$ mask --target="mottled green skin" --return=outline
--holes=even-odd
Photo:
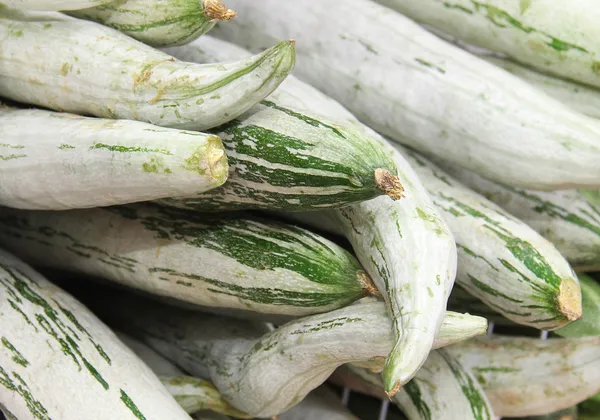
[[[344,206],[356,202],[369,200],[385,193],[376,186],[375,169],[384,169],[393,174],[397,173],[396,166],[382,148],[368,136],[347,125],[341,125],[301,113],[266,100],[237,119],[211,131],[221,138],[226,149],[230,166],[228,181],[221,187],[207,193],[183,199],[163,199],[160,203],[171,206],[204,211],[238,210],[255,208],[294,211]]]
[[[153,205],[136,205],[70,212],[18,212],[7,209],[0,210],[0,238],[13,245],[15,252],[39,264],[104,277],[127,285],[202,305],[217,306],[223,305],[252,310],[267,310],[282,314],[316,313],[346,305],[365,295],[363,271],[354,257],[340,247],[308,231],[293,226],[241,215],[211,216]],[[186,255],[162,260],[156,257],[170,247],[178,247]],[[130,241],[130,253],[119,247],[122,236],[140,239]],[[143,286],[148,277],[161,284],[161,291],[151,284]],[[100,224],[95,231],[89,220],[98,220]],[[206,267],[212,267],[213,276],[206,274]],[[56,257],[47,258],[48,250]],[[196,262],[190,266],[189,259]]]
[[[467,188],[458,181],[433,164],[409,149],[405,149],[406,153],[422,180],[435,204],[442,212],[453,233],[457,244],[459,263],[457,275],[457,282],[492,309],[517,323],[543,329],[555,329],[566,325],[570,320],[562,310],[559,299],[563,284],[570,282],[576,283],[577,279],[571,267],[549,242],[528,226],[474,191]]]
[[[213,28],[217,21],[206,15],[203,0],[161,0],[150,3],[143,0],[117,0],[100,6],[69,12],[71,16],[94,21],[118,30],[148,45],[159,47],[182,45],[192,41]]]
[[[481,386],[469,371],[454,357],[444,349],[439,349],[431,352],[426,362],[412,380],[401,388],[392,400],[407,416],[409,420],[493,420],[494,416],[490,404],[485,395]],[[350,373],[371,393],[379,392],[383,386],[382,379],[376,374],[366,369],[351,364]]]

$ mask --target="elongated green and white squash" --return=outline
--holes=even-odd
[[[59,11],[83,9],[97,6],[111,2],[112,0],[50,0],[52,1],[44,0],[3,0],[0,6],[6,6],[13,8],[26,10],[49,11]]]
[[[288,37],[298,40],[296,75],[342,103],[362,121],[394,140],[408,145],[426,154],[433,154],[462,165],[498,181],[534,189],[600,188],[600,123],[571,110],[514,76],[438,38],[399,13],[367,0],[321,1],[300,0],[291,2],[275,0],[248,1],[232,0],[227,3],[240,14],[228,24],[215,27],[211,34],[256,50],[276,39]]]
[[[173,128],[201,130],[220,125],[239,116],[274,90],[293,68],[295,60],[294,41],[283,41],[262,53],[234,63],[201,65],[181,62],[166,54],[105,26],[55,13],[24,13],[0,8],[0,36],[3,40],[0,56],[0,95],[13,100],[34,104],[57,110],[108,118],[133,119]],[[41,48],[50,44],[54,48]]]
[[[192,210],[211,211],[233,210],[257,208],[298,211],[344,206],[355,202],[364,201],[385,194],[395,200],[402,198],[403,187],[396,175],[396,167],[383,148],[369,136],[350,126],[344,126],[323,118],[315,118],[265,100],[235,120],[212,131],[222,138],[231,164],[227,183],[211,192],[197,194],[184,198],[169,198],[161,200],[161,204]]]
[[[114,205],[203,192],[221,185],[227,180],[228,169],[227,159],[221,140],[214,135],[164,128],[137,121],[99,119],[42,110],[30,110],[5,107],[0,104],[0,125],[3,129],[0,147],[0,205],[24,209],[57,210]]]
[[[525,63],[540,70],[558,75],[573,80],[600,87],[600,50],[594,40],[600,33],[596,28],[596,23],[600,16],[600,10],[594,0],[575,0],[565,3],[548,0],[525,1],[517,0],[488,0],[484,1],[466,0],[426,0],[416,3],[409,0],[375,0],[409,17],[439,29],[466,42],[495,51],[502,52],[520,62]]]
[[[401,149],[419,176],[453,233],[458,249],[458,267],[456,281],[467,290],[495,310],[517,323],[547,330],[557,329],[579,318],[582,312],[581,295],[577,277],[569,264],[553,245],[531,228],[479,194],[469,189],[427,160],[407,149]]]
[[[285,100],[291,90],[308,90],[304,95],[309,98],[315,90],[290,76],[283,83],[269,98],[232,122],[213,131],[226,140],[226,147],[232,164],[228,182],[221,188],[209,194],[202,194],[184,199],[172,199],[162,200],[162,204],[191,209],[208,210],[225,210],[249,208],[260,208],[298,211],[340,206],[369,199],[385,193],[397,200],[402,192],[402,186],[395,177],[397,168],[381,147],[371,136],[344,122],[336,123],[329,118],[313,115],[314,111],[303,103],[296,106],[296,100]],[[186,46],[164,49],[181,60],[205,63],[238,60],[251,54],[231,44],[205,36]]]
[[[59,419],[66,420],[91,419],[163,419],[184,420],[189,418],[166,391],[152,371],[118,340],[114,333],[73,297],[51,283],[24,263],[0,249],[0,373],[0,406],[9,420],[40,420]]]
[[[392,158],[404,188],[404,198],[395,202],[384,197],[354,205],[328,215],[312,212],[308,216],[312,225],[326,225],[327,230],[341,231],[350,240],[362,263],[374,279],[379,290],[385,295],[394,318],[398,342],[388,360],[388,366],[385,376],[388,382],[388,391],[392,392],[399,382],[406,382],[418,369],[426,358],[444,312],[447,295],[452,287],[456,266],[456,249],[452,238],[415,173],[403,156],[376,133],[359,123],[351,113],[338,103],[310,86],[290,76],[267,98],[282,106],[292,108],[309,115],[314,114],[324,115],[329,119],[354,127],[380,144],[386,154]],[[205,36],[186,46],[167,49],[167,51],[182,59],[204,62],[238,59],[245,54],[243,50],[228,43]],[[376,242],[383,253],[373,256],[372,247]],[[410,310],[425,306],[427,310]],[[363,231],[357,232],[356,225]]]
[[[577,270],[593,271],[600,267],[600,202],[594,202],[592,196],[593,192],[574,190],[547,192],[528,190],[498,184],[469,171],[443,161],[436,161],[448,172],[467,186],[483,195],[529,225],[554,244],[557,248]]]
[[[412,380],[404,386],[392,399],[407,416],[409,420],[494,420],[495,418],[489,403],[481,386],[468,370],[463,367],[461,363],[444,349],[440,349],[431,352],[425,363]],[[350,366],[352,371],[366,382],[378,388],[384,386],[380,375],[365,369]]]
[[[561,338],[542,340],[536,338],[492,336],[477,338],[449,347],[448,351],[458,359],[462,365],[471,370],[483,387],[496,415],[510,417],[540,415],[566,408],[576,404],[600,391],[600,353],[598,349],[600,345],[600,337],[589,337],[577,339],[565,339]]]
[[[157,353],[153,349],[141,342],[121,332],[116,332],[117,337],[138,356],[159,378],[164,386],[182,408],[188,413],[193,413],[205,410],[210,410],[230,415],[236,418],[249,418],[246,414],[234,408],[222,398],[220,394],[213,384],[206,380],[187,375],[172,363]]]
[[[337,367],[345,363],[372,360],[382,360],[389,354],[394,342],[391,321],[382,302],[360,303],[326,313],[297,319],[265,334],[265,324],[209,315],[165,306],[128,296],[111,295],[111,306],[98,309],[112,322],[121,326],[123,330],[141,340],[191,374],[211,380],[225,399],[238,409],[256,417],[269,417],[285,411],[299,402],[312,390],[324,382]],[[482,318],[458,314],[448,314],[434,345],[436,347],[483,334],[487,328],[487,321]],[[444,326],[450,323],[460,325],[460,333],[453,327],[448,335]]]
[[[149,3],[145,0],[117,0],[110,3],[68,13],[72,16],[94,21],[118,30],[146,44],[156,47],[180,45],[190,42],[212,29],[218,21],[232,19],[237,14],[225,6],[220,0],[160,0]]]
[[[298,404],[278,416],[278,420],[360,420],[355,416],[342,404],[337,396],[326,386],[322,385],[310,393]]]
[[[376,290],[369,278],[352,255],[339,246],[313,233],[293,226],[235,214],[220,218],[147,204],[56,212],[19,211],[6,209],[0,210],[0,241],[26,260],[40,266],[62,269],[101,277],[154,294],[197,305],[238,308],[251,311],[299,316],[331,310],[350,303]]]

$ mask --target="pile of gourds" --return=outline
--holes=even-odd
[[[574,0],[568,4],[547,0],[343,0],[230,0],[227,7],[217,0],[0,0],[0,141],[0,410],[8,420],[114,420],[258,418],[303,419],[356,419],[326,386],[326,381],[394,402],[409,420],[492,420],[497,417],[600,420],[600,285],[593,272],[600,271],[600,46],[600,6],[590,0]]]

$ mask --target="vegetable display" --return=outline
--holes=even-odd
[[[600,420],[600,59],[595,37],[600,5],[593,1],[507,0],[251,0],[0,0],[0,420],[245,420]]]

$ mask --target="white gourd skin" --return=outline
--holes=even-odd
[[[509,59],[489,56],[480,56],[485,60],[511,73],[536,87],[550,96],[576,111],[593,118],[600,118],[600,91],[596,88],[562,79],[538,72],[521,65]]]
[[[157,353],[151,348],[143,343],[121,332],[115,332],[118,338],[138,356],[159,378],[166,389],[175,399],[182,408],[188,413],[194,413],[199,411],[208,409],[226,414],[232,415],[236,418],[249,418],[246,414],[234,408],[222,398],[220,394],[213,384],[208,381],[202,379],[189,376],[179,369],[172,363]]]
[[[117,0],[110,3],[69,13],[72,16],[98,22],[104,25],[118,30],[148,45],[158,47],[182,45],[192,41],[213,28],[218,20],[231,20],[236,14],[223,5],[220,0],[161,0],[149,2],[145,0]]]
[[[529,190],[525,190],[496,183],[455,165],[440,161],[435,161],[455,178],[503,208],[526,223],[555,245],[564,257],[579,271],[596,271],[600,265],[600,204],[589,199],[589,193],[577,190],[571,190],[548,192]]]
[[[256,417],[269,417],[285,411],[301,401],[308,393],[326,380],[337,367],[345,363],[372,360],[383,360],[391,350],[394,342],[390,320],[382,302],[361,303],[319,315],[302,318],[288,323],[266,334],[264,324],[194,313],[160,306],[154,303],[134,302],[133,296],[124,300],[114,295],[111,308],[100,309],[110,320],[195,376],[210,379],[228,402],[238,409]],[[448,313],[434,344],[435,348],[485,333],[488,325],[486,319],[467,315]],[[455,324],[450,328],[445,328],[449,324]]]
[[[582,401],[600,391],[600,337],[591,337],[576,339],[558,339],[540,340],[536,338],[492,336],[478,338],[446,348],[448,352],[458,359],[462,365],[471,370],[483,387],[496,415],[504,417],[532,416],[544,414],[569,407]]]
[[[16,101],[35,104],[52,109],[107,118],[134,119],[166,127],[196,130],[202,130],[217,126],[235,118],[266,97],[291,71],[295,63],[294,41],[283,41],[264,52],[234,63],[202,65],[182,62],[115,30],[96,23],[72,18],[56,13],[23,13],[0,8],[0,38],[4,39],[0,53],[0,95]],[[40,47],[52,44],[52,49]]]
[[[298,316],[329,311],[351,303],[376,290],[356,259],[341,247],[312,232],[289,225],[237,214],[226,218],[181,211],[148,204],[80,210],[49,212],[0,209],[0,241],[25,260],[41,266],[81,273],[102,278],[161,297],[166,297],[190,304],[213,307],[237,308],[257,312]]]
[[[0,130],[2,139],[0,145],[0,205],[22,209],[57,210],[114,205],[177,196],[183,196],[216,188],[227,180],[228,164],[221,139],[214,135],[164,128],[137,121],[99,119],[42,110],[29,110],[4,107],[0,105]]]
[[[545,0],[526,1],[518,0],[489,0],[485,1],[465,0],[427,0],[416,2],[409,0],[375,0],[411,18],[435,27],[466,42],[496,51],[502,52],[521,62],[543,71],[594,86],[600,87],[600,50],[596,41],[600,33],[597,28],[597,22],[600,18],[600,10],[594,0],[573,0],[567,3]]]
[[[387,197],[381,197],[326,213],[312,213],[307,215],[312,225],[329,225],[329,230],[342,231],[351,242],[359,259],[388,303],[396,320],[394,327],[398,338],[398,342],[388,360],[385,376],[387,380],[387,390],[393,393],[399,382],[406,383],[423,363],[442,320],[448,295],[453,285],[456,269],[456,249],[453,238],[430,199],[425,189],[405,158],[376,133],[358,122],[355,117],[340,104],[308,85],[290,76],[268,98],[285,106],[337,120],[354,126],[381,144],[394,162],[404,189],[404,198],[394,202]],[[240,57],[243,51],[226,43],[213,40],[206,35],[187,46],[168,49],[174,55],[201,61],[210,61]],[[381,252],[374,254],[372,246],[377,241]]]
[[[61,11],[83,9],[97,6],[108,3],[115,0],[50,0],[52,1],[44,0],[2,0],[0,7],[5,6],[12,8],[25,10],[46,11]]]
[[[460,164],[493,179],[512,185],[545,190],[581,187],[600,188],[600,122],[574,112],[516,77],[438,38],[399,13],[367,0],[324,1],[232,0],[227,4],[238,12],[238,17],[225,25],[217,25],[210,34],[248,47],[255,51],[277,39],[288,37],[298,40],[296,75],[342,103],[362,121],[393,140],[410,146],[426,154],[433,154]]]
[[[2,408],[9,419],[31,420],[50,419],[73,420],[102,420],[161,419],[184,420],[189,418],[164,388],[152,371],[118,340],[114,333],[73,297],[52,284],[24,263],[4,251],[0,251],[0,342],[0,397]]]
[[[458,250],[458,270],[456,280],[464,288],[494,309],[515,322],[546,330],[555,330],[579,318],[582,312],[580,284],[571,266],[552,244],[527,225],[506,212],[479,194],[469,189],[427,160],[407,149],[397,146],[404,154],[428,190],[431,197],[454,235]]]
[[[279,415],[277,420],[361,420],[355,416],[341,403],[339,398],[327,386],[323,385],[308,394],[299,404],[297,404],[289,410]]]
[[[494,414],[482,387],[468,370],[454,357],[444,349],[440,349],[431,352],[424,365],[415,376],[411,382],[402,387],[398,393],[392,397],[392,402],[396,404],[410,420],[495,420]],[[349,369],[354,376],[361,379],[366,387],[375,387],[377,391],[383,387],[383,382],[380,375],[366,369],[350,365]]]
[[[591,86],[560,78],[531,68],[514,61],[502,53],[492,51],[462,41],[429,25],[423,24],[426,29],[441,38],[498,67],[509,72],[560,102],[578,112],[593,118],[600,118],[600,90]]]

